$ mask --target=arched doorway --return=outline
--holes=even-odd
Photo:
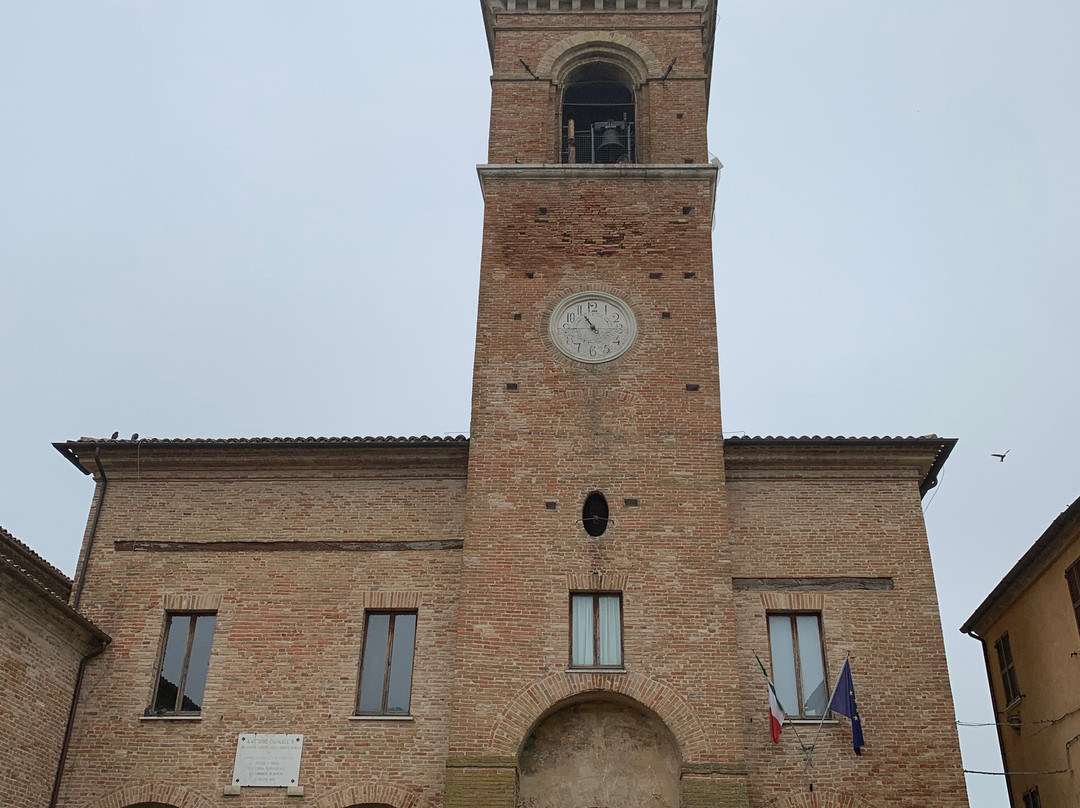
[[[674,737],[659,718],[629,700],[606,698],[567,702],[535,724],[518,755],[519,778],[517,808],[678,808],[680,800],[680,756]]]

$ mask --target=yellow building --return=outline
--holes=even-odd
[[[998,718],[998,732],[1012,806],[1028,808],[1080,806],[1080,783],[1072,759],[1080,752],[1080,497],[1056,519],[995,588],[960,630],[982,641],[994,708]]]

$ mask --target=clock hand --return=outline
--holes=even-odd
[[[596,333],[599,333],[599,330],[591,322],[587,316],[583,315],[583,317],[588,324],[591,330]]]

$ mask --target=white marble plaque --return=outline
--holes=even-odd
[[[236,786],[281,787],[296,786],[298,782],[304,735],[244,733],[238,737],[232,784]]]

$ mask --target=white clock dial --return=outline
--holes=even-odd
[[[625,353],[631,346],[636,335],[636,321],[632,311],[627,304],[615,296],[600,292],[581,292],[569,296],[560,301],[553,311],[549,326],[549,333],[556,347],[563,353],[576,361],[588,363],[600,363],[610,361]]]

